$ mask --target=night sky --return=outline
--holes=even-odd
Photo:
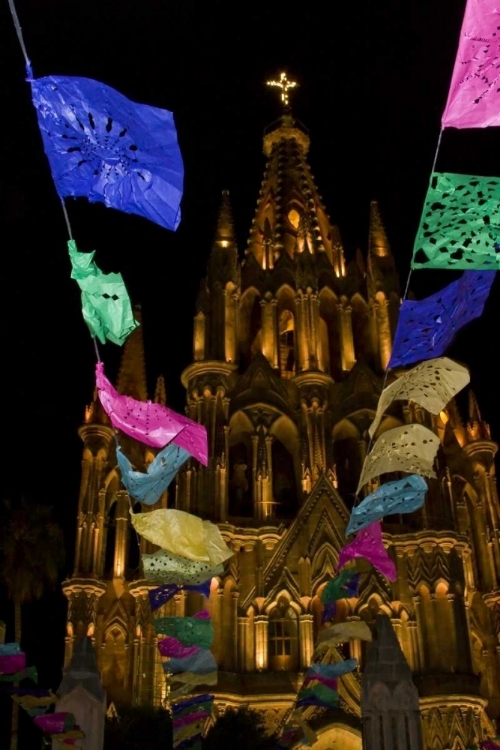
[[[80,200],[67,202],[74,234],[80,250],[97,250],[96,261],[104,271],[121,271],[133,300],[142,304],[150,389],[159,373],[166,376],[169,406],[182,411],[184,394],[178,377],[191,358],[192,324],[197,287],[206,267],[222,188],[230,190],[240,251],[245,248],[264,167],[262,132],[280,113],[276,92],[265,88],[264,81],[284,69],[301,84],[292,101],[294,115],[310,128],[312,144],[308,160],[332,221],[339,225],[349,261],[359,245],[366,252],[370,199],[378,200],[404,286],[437,142],[465,4],[464,0],[366,0],[356,3],[306,3],[302,6],[277,0],[264,3],[181,0],[89,0],[83,4],[59,0],[18,0],[17,7],[35,77],[53,74],[84,76],[103,81],[133,100],[173,110],[186,168],[182,224],[175,235],[143,219]],[[77,430],[93,388],[94,356],[90,338],[81,317],[78,286],[70,280],[66,229],[41,142],[21,54],[5,0],[0,7],[0,44],[3,110],[1,218],[3,268],[1,330],[3,360],[4,496],[27,494],[54,505],[68,535],[68,573],[71,569],[81,450]],[[483,317],[463,331],[451,353],[471,366],[472,384],[494,437],[500,434],[496,371],[492,365],[500,317],[498,278]],[[445,131],[437,167],[441,171],[500,176],[500,134],[491,130]],[[64,625],[63,608],[59,605],[46,619],[49,635],[26,634],[33,658],[41,660],[43,676],[57,684]],[[455,280],[458,274],[423,271],[413,273],[411,287],[420,298]],[[102,351],[108,374],[116,374],[120,350],[111,343]],[[28,611],[27,628],[49,610],[47,602]],[[52,647],[53,659],[43,657],[46,636]]]

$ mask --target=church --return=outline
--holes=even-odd
[[[228,191],[224,191],[194,317],[192,362],[182,373],[187,415],[207,427],[209,450],[207,468],[190,459],[160,502],[216,522],[233,554],[221,578],[213,578],[208,605],[215,629],[213,652],[219,665],[219,681],[214,691],[218,709],[247,705],[264,713],[269,729],[277,728],[294,700],[304,672],[311,662],[322,619],[321,590],[335,574],[362,464],[369,446],[368,430],[382,389],[401,302],[400,280],[377,203],[371,203],[368,246],[347,263],[339,229],[331,223],[308,164],[309,133],[286,106],[280,119],[265,130],[263,145],[266,164],[245,252],[237,245]],[[500,712],[500,521],[494,462],[497,447],[470,391],[468,414],[460,414],[454,401],[437,417],[411,402],[395,402],[385,414],[376,434],[406,423],[421,423],[435,432],[441,443],[424,508],[412,514],[384,518],[384,542],[397,567],[398,579],[392,584],[362,560],[359,597],[341,601],[334,621],[363,620],[372,626],[380,612],[388,616],[418,688],[424,745],[428,750],[463,750],[485,736],[494,736]],[[108,699],[116,704],[165,704],[169,694],[155,637],[147,592],[155,586],[140,576],[140,551],[153,552],[152,544],[138,541],[130,523],[129,498],[119,480],[113,430],[95,395],[79,430],[83,451],[74,570],[62,587],[68,602],[65,660],[70,661],[75,640],[83,634],[92,637]],[[367,645],[353,639],[339,647],[338,658],[356,657],[360,670],[339,680],[340,704],[336,711],[310,713],[318,738],[313,750],[361,750],[361,685]],[[165,387],[160,377],[154,395],[147,392],[142,329],[138,327],[125,344],[117,385],[120,393],[165,403]],[[192,615],[205,606],[202,595],[181,593],[164,607],[161,614]],[[121,436],[120,440],[135,469],[144,471],[154,457],[153,450]],[[372,481],[365,494],[378,486]]]

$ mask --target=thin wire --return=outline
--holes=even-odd
[[[22,30],[17,13],[14,3],[14,0],[8,0],[9,8],[12,16],[15,29],[16,33],[25,61],[29,74],[31,71],[31,62],[28,55],[23,36]]]
[[[431,182],[436,166],[443,134],[443,128],[441,127],[438,138],[434,156],[431,170],[431,174],[429,179],[429,183]],[[410,282],[413,271],[411,264],[410,267],[401,304],[402,304],[406,301],[409,291]],[[385,369],[382,387],[382,393],[386,387],[389,371],[389,362],[388,362]],[[370,453],[374,440],[374,436],[371,437],[367,447],[366,456]],[[354,503],[354,507],[357,504],[358,496],[356,492]]]
[[[31,63],[24,40],[23,34],[18,15],[15,7],[14,0],[8,0],[9,7],[12,17],[15,30],[25,62],[29,81],[31,82],[33,78]],[[72,230],[64,200],[65,199],[61,199],[61,203],[65,221],[70,241],[73,240]],[[100,361],[99,356],[97,361]]]
[[[98,363],[101,363],[101,360],[96,338],[94,335],[93,339],[94,347]]]
[[[65,220],[66,225],[70,240],[73,240],[73,238],[71,226],[69,219],[68,213],[66,207],[65,202],[63,198],[61,198],[61,204]]]

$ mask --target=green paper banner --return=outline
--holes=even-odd
[[[87,253],[80,253],[77,249],[75,241],[71,239],[68,243],[68,249],[72,267],[71,277],[76,280],[82,292],[82,310],[84,319],[93,337],[97,337],[103,345],[107,339],[121,346],[133,330],[139,325],[134,318],[129,297],[121,273],[104,274],[97,266],[93,260],[95,252]]]
[[[415,243],[412,264],[413,268],[492,270],[500,270],[500,179],[496,178],[446,173],[433,173],[425,202],[421,220]]]

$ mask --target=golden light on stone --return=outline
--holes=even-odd
[[[266,82],[266,86],[278,88],[280,89],[280,99],[284,107],[289,107],[289,96],[288,92],[298,87],[298,82],[288,79],[286,72],[281,72],[280,75],[279,80],[270,80]]]

